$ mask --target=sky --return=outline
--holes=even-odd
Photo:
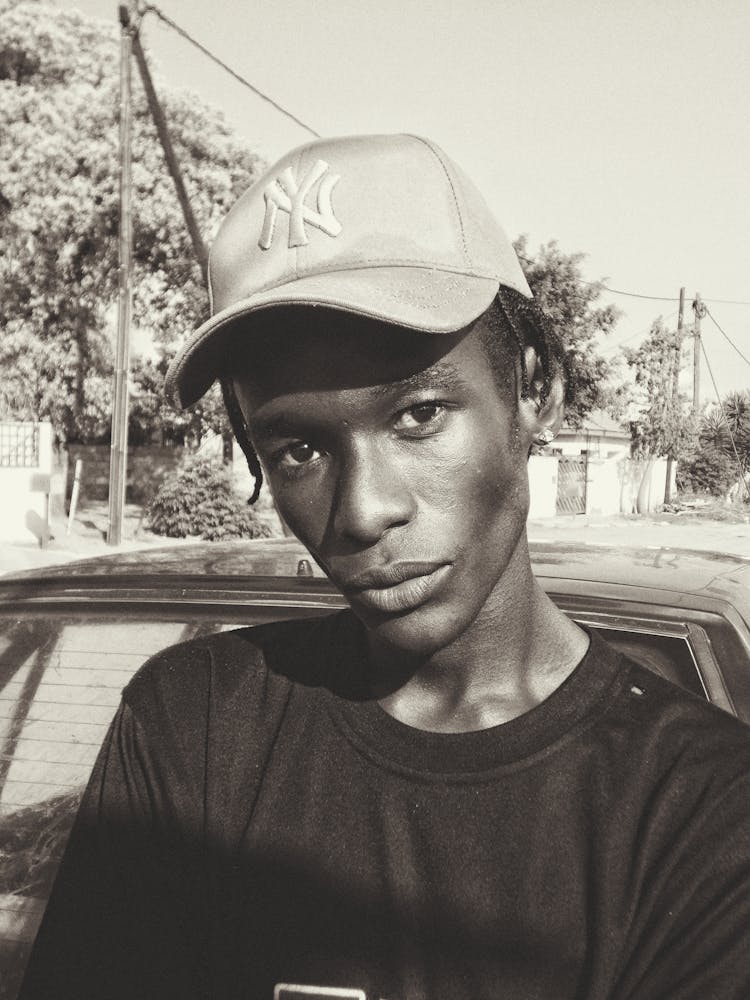
[[[720,394],[750,387],[750,63],[750,4],[745,0],[566,0],[380,0],[376,5],[348,0],[253,0],[158,0],[157,7],[236,71],[323,136],[377,132],[411,132],[431,137],[472,176],[510,237],[527,233],[531,248],[555,238],[565,252],[585,252],[584,275],[589,280],[605,279],[610,287],[667,302],[605,293],[601,299],[623,310],[615,332],[600,344],[606,357],[615,357],[619,343],[636,346],[659,314],[675,325],[680,286],[686,289],[686,321],[691,321],[693,296],[698,291],[712,314],[702,321],[703,344]],[[209,61],[152,14],[145,15],[141,34],[165,83],[190,89],[217,108],[270,161],[311,136]],[[57,0],[56,5],[115,22],[117,5],[111,0]],[[701,398],[716,399],[706,366],[701,358]],[[744,361],[718,330],[714,319],[749,361]],[[683,391],[692,393],[692,370],[683,373]]]

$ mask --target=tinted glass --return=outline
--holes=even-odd
[[[217,624],[49,616],[0,619],[0,1000],[15,997],[28,949],[34,936],[86,782],[120,698],[122,688],[149,656],[165,646],[222,628]]]
[[[625,655],[672,682],[701,697],[707,696],[702,682],[687,638],[660,634],[632,632],[598,627],[596,631],[612,645]]]

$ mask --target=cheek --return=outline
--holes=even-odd
[[[318,548],[323,537],[329,520],[332,502],[332,498],[323,477],[314,483],[308,482],[304,484],[275,481],[275,476],[268,479],[278,512],[291,531],[310,549]]]
[[[414,483],[427,507],[460,515],[462,524],[470,525],[472,532],[479,530],[485,532],[498,516],[505,518],[513,511],[525,518],[529,503],[527,470],[525,455],[520,452],[508,427],[502,426],[494,435],[488,435],[484,429],[469,422],[449,452],[436,457],[423,481]]]

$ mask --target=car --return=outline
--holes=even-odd
[[[113,555],[0,577],[0,997],[13,999],[83,790],[124,686],[149,655],[176,642],[226,629],[284,619],[328,614],[347,605],[296,539],[282,538],[230,543],[193,543]],[[658,548],[625,548],[559,543],[531,544],[532,563],[538,580],[558,606],[585,628],[596,630],[620,650],[693,693],[750,723],[750,560],[723,554]]]

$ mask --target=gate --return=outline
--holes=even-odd
[[[558,479],[556,509],[556,514],[580,514],[586,512],[586,499],[587,471],[588,459],[586,454],[576,458],[560,457],[558,465]]]

